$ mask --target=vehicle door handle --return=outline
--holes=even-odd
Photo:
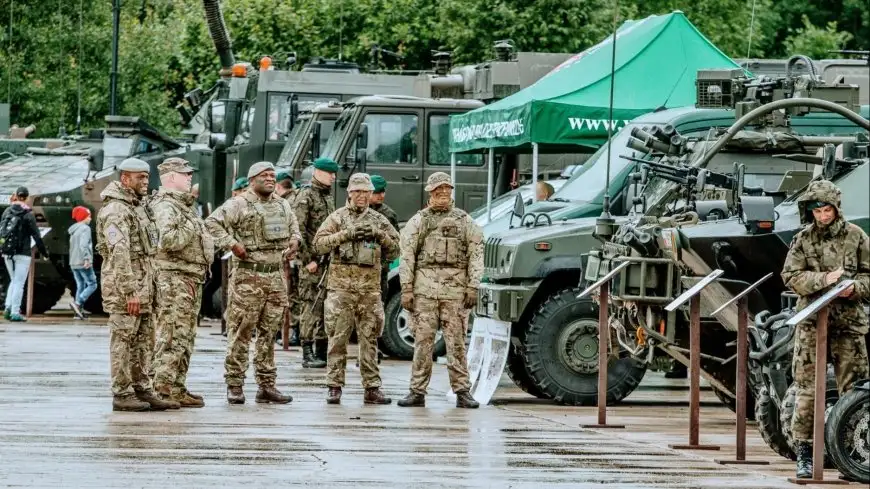
[[[409,181],[419,181],[420,179],[419,175],[408,175],[402,177],[402,180]]]

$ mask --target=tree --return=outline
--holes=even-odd
[[[817,59],[832,57],[831,51],[843,49],[847,42],[853,37],[850,33],[837,31],[837,22],[828,22],[825,28],[816,27],[805,14],[802,18],[803,27],[793,30],[792,34],[785,39],[785,46],[788,55],[802,54]]]

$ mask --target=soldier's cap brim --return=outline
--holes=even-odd
[[[455,188],[454,185],[448,182],[443,182],[436,184],[432,185],[428,185],[425,187],[425,191],[430,192],[442,186],[448,186],[452,189],[453,188]]]

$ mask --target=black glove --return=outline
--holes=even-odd
[[[372,226],[367,224],[363,224],[354,228],[353,237],[354,240],[359,240],[359,241],[371,239],[374,236]]]

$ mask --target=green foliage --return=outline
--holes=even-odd
[[[820,28],[812,24],[806,14],[802,18],[803,27],[797,29],[784,41],[788,55],[803,54],[813,58],[828,58],[833,57],[831,51],[843,49],[846,43],[853,37],[850,33],[837,31],[837,22],[829,22],[825,28]]]
[[[369,68],[373,44],[400,54],[400,60],[382,54],[375,68],[395,70],[430,70],[431,50],[444,49],[454,52],[454,63],[475,63],[491,59],[493,41],[511,38],[519,51],[579,52],[604,39],[612,30],[615,0],[249,0],[222,0],[222,4],[237,60],[255,61],[268,54],[281,66],[290,50],[298,53],[297,69],[311,57],[341,58]],[[82,130],[101,127],[109,108],[109,76],[111,64],[112,1],[0,0],[0,101],[13,103],[13,122],[37,125],[38,136],[56,136],[61,125],[73,132],[80,106]],[[619,21],[682,10],[704,35],[732,58],[748,56],[750,22],[753,26],[750,57],[782,57],[797,53],[830,58],[829,49],[870,49],[870,11],[865,0],[620,0]],[[205,22],[201,0],[147,0],[139,2],[122,2],[118,103],[120,115],[139,115],[168,132],[178,132],[178,117],[174,108],[186,91],[198,86],[208,89],[216,81],[220,67]],[[8,12],[13,17],[11,39]]]

